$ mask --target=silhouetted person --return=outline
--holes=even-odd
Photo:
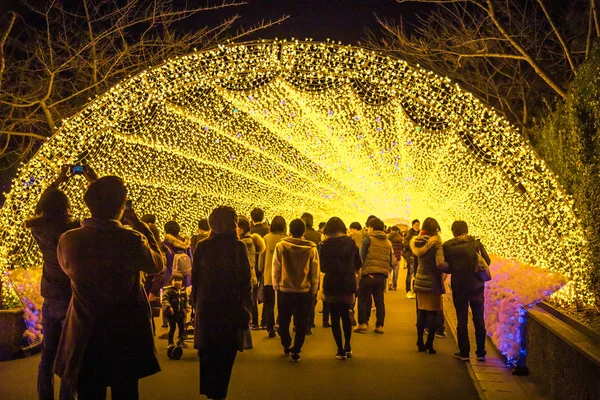
[[[468,234],[468,224],[464,221],[455,221],[451,228],[454,238],[443,243],[444,257],[449,266],[448,273],[452,274],[451,283],[453,301],[457,316],[457,340],[460,351],[453,356],[467,362],[470,356],[470,344],[467,327],[469,306],[471,308],[476,340],[476,356],[478,361],[485,361],[486,352],[485,348],[486,332],[484,320],[484,296],[485,284],[474,274],[478,251],[489,265],[491,261],[482,243]]]
[[[127,191],[121,178],[114,176],[105,176],[92,183],[84,195],[84,200],[93,217],[82,221],[82,227],[65,233],[60,238],[57,251],[59,263],[72,282],[73,295],[66,317],[55,366],[55,372],[65,381],[77,385],[78,399],[105,399],[107,387],[111,387],[112,399],[138,399],[138,380],[160,371],[155,349],[148,302],[141,284],[141,273],[155,274],[163,269],[163,258],[155,238],[146,224],[140,221],[132,209],[125,210]],[[134,229],[127,229],[120,223],[121,219]]]
[[[275,326],[275,292],[273,286],[272,273],[273,259],[276,246],[281,240],[287,236],[286,231],[286,220],[281,216],[277,216],[273,218],[270,227],[270,232],[264,238],[266,249],[259,257],[259,270],[264,279],[264,287],[263,292],[264,296],[263,309],[263,314],[269,339],[276,337]]]
[[[42,328],[44,336],[42,342],[42,352],[38,370],[37,392],[39,400],[54,400],[54,377],[53,368],[63,324],[71,298],[72,292],[69,278],[60,267],[57,256],[57,247],[60,236],[65,232],[80,227],[80,221],[72,219],[69,199],[63,191],[59,189],[59,185],[67,182],[72,175],[69,175],[70,165],[64,165],[61,169],[59,176],[42,194],[36,206],[36,217],[26,221],[25,225],[31,232],[42,253],[43,259],[43,264],[41,284],[41,295],[44,299],[42,310]],[[59,398],[63,400],[74,399],[75,389],[65,381],[61,381]],[[96,175],[91,168],[85,167],[83,176],[91,183],[96,179]]]
[[[248,329],[251,316],[251,273],[245,246],[238,238],[236,230],[238,219],[236,211],[229,207],[217,207],[211,214],[208,221],[212,232],[208,238],[198,243],[194,253],[194,257],[192,301],[195,306],[195,319],[194,346],[198,351],[200,362],[200,393],[211,399],[222,399],[226,398],[234,362],[238,351],[243,351],[242,339],[244,330]]]
[[[352,327],[350,317],[350,309],[354,304],[357,285],[356,274],[362,265],[359,250],[352,238],[348,236],[346,226],[340,218],[332,217],[326,224],[324,228],[325,239],[319,246],[320,269],[325,275],[323,281],[324,302],[328,304],[331,318],[331,329],[338,349],[335,357],[342,360],[352,356],[351,343]],[[342,330],[340,326],[340,318],[342,322],[345,342],[342,341]]]
[[[210,232],[210,228],[208,224],[208,220],[206,219],[201,219],[198,224],[198,229],[197,234],[192,236],[191,239],[191,247],[192,255],[193,253],[198,242],[199,242],[205,239],[209,236]]]

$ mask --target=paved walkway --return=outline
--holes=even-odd
[[[482,362],[477,361],[472,353],[470,361],[465,364],[472,378],[481,400],[545,400],[536,387],[528,377],[519,377],[512,375],[511,370],[506,366],[503,358],[496,348],[490,342],[488,337],[486,348],[487,352],[486,361]],[[450,294],[443,297],[444,303],[446,327],[456,338],[456,330],[457,320]],[[469,310],[469,337],[473,354],[475,343],[475,334],[474,327],[472,323],[472,316]]]
[[[253,331],[254,348],[239,354],[235,364],[228,399],[276,399],[283,398],[287,400],[334,399],[425,399],[459,400],[477,399],[478,395],[465,363],[453,358],[452,354],[457,351],[455,341],[451,335],[444,339],[436,339],[435,346],[439,354],[433,355],[417,352],[416,344],[414,300],[405,299],[403,291],[386,293],[387,314],[385,335],[377,335],[370,330],[367,334],[353,334],[352,344],[354,357],[346,362],[334,359],[336,349],[329,329],[321,327],[321,313],[315,319],[318,323],[312,336],[307,337],[300,363],[296,364],[283,355],[278,338],[268,339],[265,331]],[[157,347],[163,372],[140,381],[141,400],[155,400],[176,399],[183,400],[201,398],[198,394],[198,363],[194,349],[186,349],[182,359],[176,362],[166,358],[166,340],[157,340]],[[22,400],[35,399],[35,389],[38,355],[30,358],[0,363],[0,400]]]

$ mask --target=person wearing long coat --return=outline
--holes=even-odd
[[[420,352],[436,353],[433,346],[436,331],[438,327],[438,313],[442,311],[442,296],[445,292],[443,271],[448,271],[448,266],[445,261],[441,238],[439,234],[441,229],[437,221],[432,218],[428,218],[423,223],[422,232],[411,240],[410,247],[414,256],[418,258],[418,265],[414,285],[417,302],[417,347]],[[428,330],[427,342],[423,342],[424,330],[427,326]]]
[[[331,329],[338,349],[336,355],[337,359],[344,360],[352,356],[351,341],[352,327],[350,317],[350,309],[354,304],[357,285],[356,274],[363,264],[358,249],[354,240],[346,234],[347,230],[341,218],[333,217],[327,221],[324,230],[325,239],[319,245],[320,268],[324,276],[323,282],[324,304],[328,304],[331,316]],[[339,324],[341,318],[345,340],[342,343],[342,329]]]
[[[192,301],[195,306],[195,319],[194,346],[198,351],[200,362],[200,393],[211,399],[222,399],[226,398],[234,362],[238,351],[243,351],[243,331],[248,328],[251,316],[252,299],[251,272],[245,244],[238,239],[236,230],[238,217],[235,211],[229,207],[218,207],[210,214],[209,223],[212,232],[208,238],[198,243],[194,253],[192,275]]]
[[[57,255],[61,267],[70,279],[73,293],[66,317],[55,363],[55,372],[63,380],[77,385],[78,399],[105,399],[106,387],[110,386],[113,399],[138,399],[138,380],[160,371],[154,344],[149,303],[141,282],[141,273],[155,274],[163,270],[164,264],[158,243],[147,225],[140,221],[132,210],[124,210],[127,191],[122,180],[115,176],[107,176],[99,179],[90,185],[84,197],[93,217],[83,220],[81,228],[68,231],[61,236],[58,244]],[[127,229],[118,221],[122,218],[134,229]]]

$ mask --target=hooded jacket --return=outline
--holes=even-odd
[[[381,274],[387,277],[395,262],[395,258],[393,254],[392,246],[391,242],[387,239],[387,235],[382,231],[372,231],[364,238],[361,247],[361,255],[363,262],[361,272],[361,276],[372,274]]]
[[[301,238],[288,237],[283,239],[276,245],[272,269],[272,281],[274,290],[283,292],[296,293],[306,293],[311,292],[314,296],[317,292],[319,283],[319,258],[316,245],[311,241]]]
[[[358,247],[353,239],[347,236],[325,238],[319,246],[319,259],[321,272],[325,274],[323,281],[323,291],[326,296],[336,296],[354,294],[357,286],[356,279],[356,274],[362,265]]]
[[[69,302],[72,294],[70,279],[61,268],[57,256],[57,246],[61,235],[68,230],[79,228],[80,221],[71,220],[66,215],[64,220],[54,220],[41,216],[29,220],[25,222],[25,226],[30,230],[42,253],[43,259],[43,265],[41,283],[41,296],[45,299]]]
[[[483,245],[476,239],[472,236],[466,235],[461,235],[447,241],[443,245],[444,256],[449,266],[448,274],[452,274],[451,285],[453,296],[457,297],[471,297],[483,294],[485,287],[484,282],[478,279],[474,271],[477,260],[476,250],[479,249],[483,258],[490,264],[490,259]],[[482,302],[484,297],[481,297]]]
[[[266,247],[265,243],[262,237],[257,233],[251,234],[249,231],[241,240],[245,245],[247,250],[249,263],[251,268],[251,284],[254,286],[258,284],[258,281],[256,271],[256,264],[257,256],[261,253],[265,251]]]
[[[414,287],[414,292],[431,292],[435,294],[444,294],[445,291],[443,283],[442,270],[447,270],[447,264],[444,259],[441,237],[438,235],[431,236],[427,235],[417,235],[410,243],[411,250],[414,256],[418,258],[418,266],[415,278]]]

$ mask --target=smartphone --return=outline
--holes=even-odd
[[[131,210],[132,208],[132,200],[130,199],[128,199],[125,204],[125,209],[127,210]]]
[[[84,174],[85,170],[85,166],[81,165],[75,165],[70,168],[71,175],[80,175]]]

